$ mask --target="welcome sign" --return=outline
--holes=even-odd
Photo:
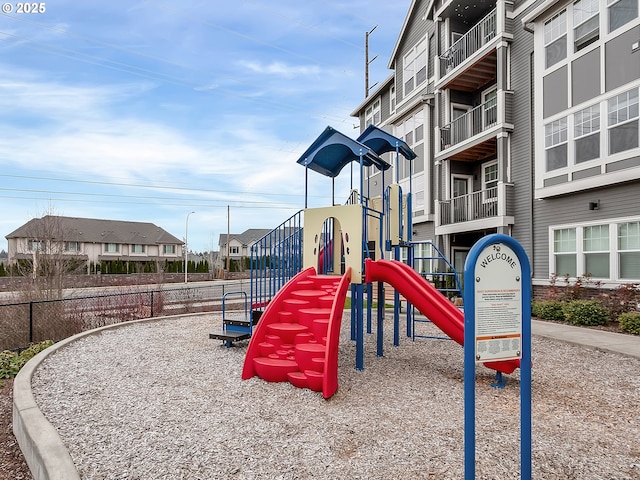
[[[505,243],[496,243],[485,247],[478,256],[475,267],[474,291],[475,303],[474,307],[475,319],[475,362],[483,362],[501,360],[522,359],[522,269],[516,253]]]

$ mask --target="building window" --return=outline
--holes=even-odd
[[[546,69],[565,59],[567,55],[567,32],[566,9],[553,17],[544,24],[544,41],[545,47]]]
[[[483,107],[483,128],[488,128],[492,126],[497,123],[497,88],[492,88],[492,89],[482,93],[483,101],[482,103]]]
[[[67,252],[80,252],[80,243],[78,242],[64,242],[64,251]]]
[[[573,15],[574,37],[575,51],[578,51],[599,39],[599,0],[579,0],[573,3]]]
[[[145,246],[141,244],[133,244],[131,249],[132,253],[134,253],[141,254],[145,252]]]
[[[596,278],[610,278],[609,259],[610,255],[609,250],[609,225],[586,226],[583,230],[584,274]]]
[[[390,89],[390,112],[391,114],[395,113],[396,109],[396,100],[395,89],[395,85],[392,85]]]
[[[613,32],[613,31],[638,17],[638,0],[608,0],[607,2],[609,18],[609,32]]]
[[[631,222],[618,225],[618,236],[619,278],[626,280],[633,279],[635,280],[640,279],[640,222]]]
[[[43,241],[35,240],[29,240],[28,243],[28,251],[33,252],[39,252],[44,250],[44,243]]]
[[[637,88],[616,96],[608,100],[608,116],[609,138],[609,154],[613,154],[634,148],[639,147],[639,105],[638,90]]]
[[[423,110],[419,110],[415,114],[410,116],[403,122],[395,127],[395,136],[404,140],[412,148],[418,144],[424,142],[424,114]],[[400,180],[409,176],[409,167],[410,161],[401,156],[399,163],[399,173],[398,177]]]
[[[239,254],[239,247],[237,246],[230,246],[229,250],[231,255],[235,255]]]
[[[498,180],[498,162],[493,162],[482,165],[482,171],[483,189],[484,193],[483,197],[483,201],[493,201],[497,198],[498,194],[497,190]]]
[[[119,244],[113,243],[107,243],[104,245],[105,253],[118,253],[119,251]]]
[[[365,126],[374,125],[378,125],[381,120],[381,103],[379,97],[375,102],[366,109],[365,114]]]
[[[554,242],[553,249],[555,274],[562,276],[566,275],[573,277],[577,277],[576,244],[576,228],[568,228],[566,229],[559,229],[554,231]]]
[[[176,252],[176,246],[174,245],[163,245],[163,253],[166,254],[175,254]]]
[[[403,70],[404,92],[405,97],[418,86],[426,81],[427,77],[427,46],[426,37],[418,42],[414,48],[403,57]]]
[[[550,171],[565,167],[567,166],[567,118],[565,117],[545,125],[545,139],[546,161],[546,170]]]
[[[587,108],[578,112],[574,115],[574,129],[575,151],[575,163],[581,163],[590,160],[596,159],[600,157],[600,105],[598,104]]]

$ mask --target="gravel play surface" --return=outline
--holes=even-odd
[[[401,346],[393,348],[391,322],[387,320],[384,358],[375,355],[375,334],[366,336],[365,371],[355,371],[355,343],[349,340],[349,317],[344,316],[339,361],[339,391],[328,401],[320,394],[285,383],[275,384],[256,378],[244,381],[240,378],[247,343],[228,349],[207,336],[222,323],[218,315],[199,315],[133,324],[84,338],[50,355],[35,373],[32,390],[42,411],[58,430],[83,479],[414,479],[459,479],[464,478],[463,349],[452,341],[401,338]],[[592,480],[640,479],[640,360],[533,337],[533,479]],[[520,479],[519,377],[510,374],[506,389],[491,389],[495,373],[481,366],[477,367],[476,396],[476,478],[481,479]]]

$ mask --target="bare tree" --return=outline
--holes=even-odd
[[[18,273],[27,279],[25,283],[24,294],[31,301],[61,299],[64,287],[65,276],[86,273],[86,262],[79,255],[78,247],[79,243],[73,231],[65,227],[64,218],[51,214],[47,214],[42,217],[33,219],[26,225],[26,241],[21,247],[23,254],[17,265]]]

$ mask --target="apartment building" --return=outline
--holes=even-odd
[[[640,84],[640,23],[637,0],[518,1],[412,0],[388,64],[392,74],[356,108],[352,115],[359,117],[362,130],[371,122],[405,140],[419,156],[414,162],[389,160],[395,167],[387,174],[407,191],[411,171],[413,202],[413,240],[433,240],[461,271],[471,245],[490,232],[510,234],[522,244],[531,259],[535,284],[548,285],[551,275],[588,276],[611,285],[640,279],[640,149],[638,145],[638,91]],[[378,195],[375,173],[371,174],[369,195]]]

